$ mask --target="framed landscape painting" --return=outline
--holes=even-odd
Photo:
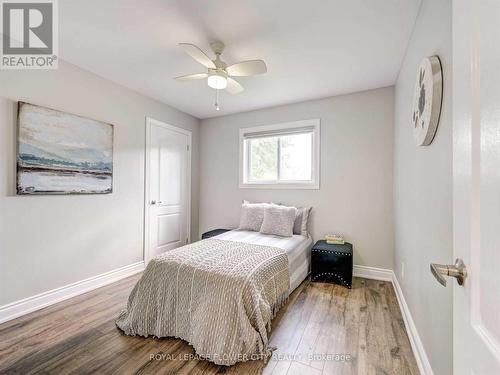
[[[19,101],[18,110],[17,186],[17,194],[104,194],[112,192],[113,165],[113,125],[51,109]]]

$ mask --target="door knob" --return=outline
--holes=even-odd
[[[149,203],[152,205],[156,205],[157,201],[156,203],[156,200],[153,200]]]
[[[446,265],[430,263],[430,268],[432,273],[439,283],[446,287],[447,281],[444,276],[456,277],[458,285],[462,285],[467,277],[467,271],[465,265],[461,259],[456,259],[455,264],[453,265]]]

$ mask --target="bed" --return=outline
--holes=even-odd
[[[153,259],[132,291],[126,309],[122,311],[116,321],[117,326],[127,335],[166,337],[176,337],[187,341],[199,356],[220,365],[229,365],[243,361],[269,358],[271,351],[268,345],[268,337],[271,327],[271,320],[286,302],[289,295],[308,275],[310,268],[310,250],[312,243],[310,236],[294,235],[287,238],[250,231],[235,230],[172,250]]]

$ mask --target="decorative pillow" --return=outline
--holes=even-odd
[[[291,237],[293,234],[293,230],[297,209],[294,207],[289,207],[273,205],[270,205],[264,209],[264,216],[261,228],[259,233],[276,235],[286,237]]]
[[[312,207],[301,207],[297,208],[297,214],[295,219],[293,233],[295,234],[299,234],[304,236],[308,236],[307,225],[308,221]]]
[[[243,203],[241,207],[239,229],[241,230],[260,231],[264,216],[264,208],[271,205],[265,203],[257,204]]]
[[[296,212],[296,216],[294,222],[293,230],[293,234],[295,234],[300,235],[302,232],[302,224],[304,209],[300,207],[298,207]]]
[[[310,213],[312,207],[297,207],[297,211],[294,223],[293,232],[293,234],[301,235],[306,236],[308,235],[307,229],[307,225]]]

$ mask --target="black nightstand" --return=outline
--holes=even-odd
[[[321,282],[331,282],[345,286],[350,289],[352,285],[353,259],[353,247],[351,243],[337,244],[327,244],[325,240],[321,240],[316,242],[311,251],[311,260],[312,264],[311,279],[312,281]]]
[[[213,229],[215,230],[211,230],[202,234],[202,239],[206,239],[219,235],[228,231],[230,231],[230,229]]]

